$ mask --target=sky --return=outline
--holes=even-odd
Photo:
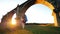
[[[52,15],[52,10],[48,7],[42,4],[36,4],[32,6],[26,11],[25,15],[26,13],[27,17],[28,20],[27,23],[29,22],[30,23],[34,23],[32,22],[37,23],[54,23],[54,19]],[[1,20],[1,19],[3,16],[4,15],[8,12],[15,8],[17,5],[18,3],[20,5],[26,1],[28,0],[0,0],[0,22]],[[14,16],[15,16],[15,15],[14,14]]]
[[[54,23],[54,19],[52,15],[52,10],[48,7],[42,4],[36,4],[32,6],[26,11],[25,15],[26,14],[28,19],[27,23],[34,23],[32,22],[37,23]]]

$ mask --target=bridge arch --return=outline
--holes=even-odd
[[[54,17],[54,25],[57,26],[58,26],[56,15],[56,14],[53,10],[55,9],[55,6],[47,1],[45,0],[27,0],[27,1],[20,5],[19,5],[14,9],[12,9],[17,11],[13,14],[15,14],[16,12],[17,18],[16,16],[17,20],[19,17],[19,20],[22,15],[25,15],[26,10],[31,6],[35,4],[43,4],[49,7],[53,12],[52,14]],[[9,14],[8,16],[10,16]],[[13,16],[13,15],[12,14],[12,16]]]
[[[52,16],[54,16],[54,26],[58,26],[56,15],[57,14],[53,11],[55,8],[55,6],[47,1],[45,0],[29,0],[27,1],[22,4],[17,6],[17,11],[16,12],[17,18],[21,19],[18,17],[22,17],[20,16],[25,15],[26,10],[31,6],[35,4],[42,4],[50,8],[51,9],[53,13],[52,12]]]
[[[52,10],[53,13],[52,14],[54,16],[54,24],[55,26],[58,26],[55,12],[53,11],[55,9],[55,6],[53,6],[54,5],[48,2],[48,1],[45,1],[45,0],[29,0],[25,2],[26,4],[23,3],[23,4],[21,5],[22,6],[20,11],[16,12],[17,16],[20,17],[21,15],[24,15],[26,11],[31,6],[35,4],[43,4],[47,6]],[[26,2],[27,2],[27,3]],[[23,5],[24,4],[24,5]],[[21,14],[20,13],[21,13]],[[19,15],[20,14],[20,15]]]
[[[49,1],[41,0],[36,0],[36,2],[34,3],[39,4],[43,4],[48,7],[52,10],[52,15],[54,18],[54,26],[58,26],[56,14],[53,10],[55,9],[55,6],[51,3],[47,2]]]

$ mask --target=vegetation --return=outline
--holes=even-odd
[[[12,29],[8,29],[2,30],[0,28],[0,34],[60,34],[60,27],[47,26],[43,26],[33,25],[27,25],[26,24],[25,29],[21,29],[20,27],[15,29],[10,30]]]

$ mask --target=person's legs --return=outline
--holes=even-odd
[[[27,19],[26,15],[23,15],[21,18],[21,25],[23,29],[24,29],[26,21],[27,21]]]
[[[21,26],[24,30],[24,17],[21,17],[21,22],[20,20],[21,24]]]

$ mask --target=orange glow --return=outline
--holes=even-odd
[[[51,3],[48,2],[44,0],[36,0],[36,2],[34,3],[39,4],[43,4],[47,6],[51,9],[55,9],[54,8]]]
[[[36,4],[40,4],[44,2],[44,0],[36,0]]]
[[[57,19],[55,12],[52,13],[52,14],[54,17],[54,26],[58,26]]]

